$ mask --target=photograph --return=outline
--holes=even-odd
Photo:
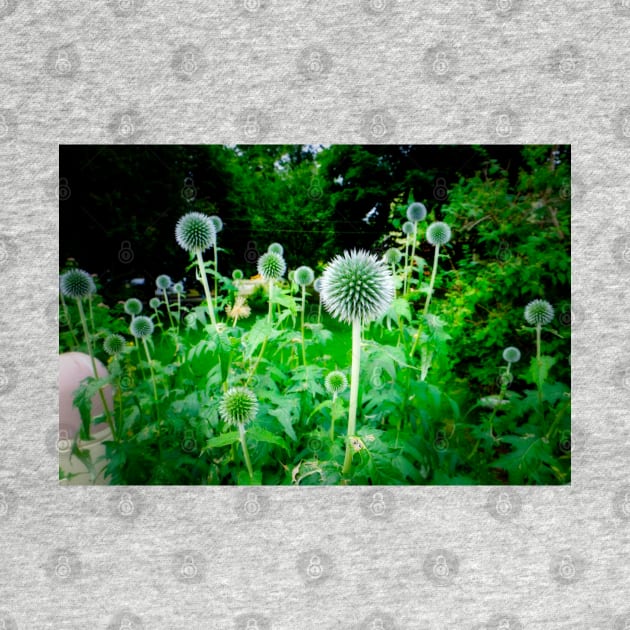
[[[191,145],[59,145],[59,481],[60,485],[389,486],[422,485],[570,485],[571,479],[571,145],[354,145],[314,144]]]

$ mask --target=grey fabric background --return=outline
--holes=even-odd
[[[630,371],[628,329],[630,234],[627,217],[630,174],[629,2],[478,0],[471,2],[221,0],[217,2],[161,0],[62,1],[0,0],[0,562],[0,629],[160,628],[257,629],[618,629],[630,628],[630,482],[628,478]],[[573,143],[573,484],[569,487],[511,488],[504,497],[494,488],[387,488],[381,510],[372,509],[374,491],[367,488],[266,488],[247,491],[231,488],[64,488],[57,485],[57,359],[58,195],[71,193],[58,170],[59,143],[215,143],[219,142]]]

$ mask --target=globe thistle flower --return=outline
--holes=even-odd
[[[396,248],[390,248],[384,253],[384,258],[387,263],[391,265],[395,265],[399,263],[403,256],[403,254]]]
[[[402,226],[402,230],[405,235],[409,236],[413,234],[414,232],[414,226],[413,222],[409,221],[406,221]]]
[[[178,295],[182,295],[184,292],[184,288],[183,283],[179,282],[178,282],[174,284],[173,285],[173,291]]]
[[[138,316],[133,319],[130,325],[130,331],[133,336],[137,338],[144,339],[152,335],[154,329],[154,325],[152,321],[149,317],[143,316]]]
[[[176,225],[175,234],[177,243],[185,250],[189,252],[202,252],[211,247],[214,247],[216,242],[216,232],[215,225],[209,217],[199,212],[189,212],[180,218]]]
[[[313,288],[316,292],[320,293],[321,292],[322,284],[322,279],[323,278],[319,277],[314,280],[313,284]]]
[[[139,299],[135,298],[129,298],[124,305],[124,311],[129,315],[135,316],[141,314],[143,307],[142,303]]]
[[[150,299],[149,304],[152,309],[156,310],[160,307],[161,303],[160,299],[156,297],[154,297]]]
[[[156,280],[156,284],[157,288],[164,291],[169,289],[172,283],[170,276],[163,274],[158,276]]]
[[[239,280],[243,279],[244,275],[241,269],[234,269],[232,273],[232,276],[233,280]]]
[[[552,306],[547,300],[537,299],[528,303],[525,308],[524,313],[525,320],[531,325],[538,325],[543,326],[548,324],[554,319],[554,310]]]
[[[346,377],[344,373],[338,370],[336,370],[327,374],[325,378],[325,387],[327,391],[331,394],[336,395],[341,393],[346,390],[348,386],[348,382]]]
[[[406,216],[410,222],[416,223],[425,219],[427,214],[426,208],[423,203],[416,202],[409,205],[406,212]]]
[[[208,217],[213,224],[213,225],[215,229],[215,234],[218,234],[223,228],[223,223],[222,219],[218,216],[217,215],[213,215]]]
[[[266,280],[275,280],[281,278],[284,274],[286,270],[286,264],[281,254],[269,251],[258,258],[257,269],[259,274]]]
[[[284,251],[283,246],[279,243],[271,243],[268,248],[268,252],[278,254],[283,257]]]
[[[106,353],[111,356],[117,355],[124,349],[125,345],[125,338],[118,334],[112,334],[105,338],[103,344],[103,348]]]
[[[504,360],[509,363],[515,363],[519,361],[521,357],[521,353],[519,349],[515,347],[511,346],[506,348],[505,348],[502,355]]]
[[[314,272],[310,267],[306,266],[300,266],[295,270],[294,277],[295,282],[300,286],[304,287],[312,283],[314,279]]]
[[[231,424],[244,426],[254,419],[258,410],[258,402],[256,396],[253,391],[246,387],[233,387],[223,394],[219,406],[219,414],[224,421]]]
[[[362,250],[354,250],[335,257],[327,266],[322,277],[321,298],[326,309],[337,319],[350,323],[356,320],[366,323],[376,319],[385,313],[394,299],[394,282],[388,267],[374,255]]]
[[[79,299],[88,297],[96,292],[96,287],[93,278],[85,271],[78,269],[71,269],[60,276],[60,290],[63,296],[71,298]]]
[[[449,225],[443,222],[433,222],[427,229],[426,236],[429,243],[435,246],[442,246],[449,242],[451,238],[451,230]]]

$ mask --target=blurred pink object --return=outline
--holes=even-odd
[[[79,387],[82,380],[87,377],[94,376],[90,356],[84,353],[76,352],[70,352],[59,355],[59,427],[60,435],[72,440],[80,428],[81,422],[79,410],[72,405],[75,392]],[[92,417],[104,414],[104,409],[100,396],[97,392],[92,399]],[[107,386],[102,389],[110,411],[113,411],[113,396],[111,386]],[[108,375],[107,368],[96,358],[96,366],[99,377],[104,377]],[[108,427],[106,423],[99,423],[90,427],[91,434],[97,433]]]

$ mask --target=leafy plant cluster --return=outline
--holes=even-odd
[[[386,238],[375,279],[385,268],[394,292],[366,319],[326,302],[334,260],[327,264],[322,279],[295,268],[286,273],[283,248],[276,243],[259,257],[258,272],[263,281],[254,300],[240,294],[241,280],[220,274],[216,256],[222,232],[215,220],[211,260],[204,260],[194,242],[190,242],[188,271],[194,271],[205,298],[195,303],[163,279],[152,304],[103,306],[95,289],[80,297],[62,295],[60,348],[91,352],[109,366],[107,378],[87,378],[74,397],[83,422],[73,448],[73,456],[88,460],[79,438],[88,439],[92,423],[108,421],[112,432],[103,462],[87,462],[94,472],[103,467],[113,484],[560,484],[570,482],[570,400],[567,327],[558,321],[567,303],[564,291],[571,275],[567,252],[569,201],[557,184],[565,179],[564,164],[547,163],[549,153],[533,148],[527,154],[537,178],[524,174],[513,191],[497,165],[489,160],[487,171],[460,181],[441,210],[427,209],[410,197],[391,202],[391,232]],[[114,406],[105,414],[93,419],[90,400],[105,387],[114,388]],[[334,294],[338,300],[365,290],[345,268],[333,280],[354,283],[348,291]],[[331,314],[345,314],[338,322]]]

